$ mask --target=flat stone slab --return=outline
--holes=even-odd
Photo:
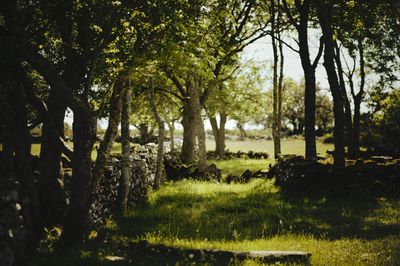
[[[310,261],[311,253],[299,251],[235,251],[212,249],[188,249],[171,247],[160,244],[151,244],[147,241],[140,241],[137,243],[131,243],[131,251],[132,259],[143,265],[148,263],[152,263],[155,265],[174,265],[178,262],[191,263],[205,263],[213,265],[228,265],[233,262],[239,262],[248,259],[254,259],[262,263],[272,263],[276,262],[287,263],[295,263],[309,265]]]
[[[301,261],[303,260],[308,261],[311,256],[311,253],[309,253],[301,251],[252,251],[244,252],[230,251],[237,257],[241,257],[245,259],[248,258],[264,259],[269,260],[280,260],[284,261],[289,260],[296,260]]]

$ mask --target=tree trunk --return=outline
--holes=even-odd
[[[224,113],[220,113],[220,125],[218,128],[218,123],[216,118],[214,117],[210,117],[210,122],[212,129],[216,147],[215,152],[216,156],[220,158],[224,158],[225,154],[225,146],[226,148],[225,141],[225,128],[227,117]]]
[[[360,116],[361,118],[360,110],[361,100],[360,98],[356,98],[355,100],[354,98],[354,105],[353,132],[354,136],[353,134],[354,156],[354,158],[358,158],[360,155]]]
[[[47,101],[48,112],[48,119],[43,118],[43,122],[40,155],[40,165],[39,192],[42,217],[46,226],[56,225],[61,223],[65,215],[66,208],[67,208],[65,191],[61,182],[61,162],[62,150],[58,145],[54,145],[59,141],[60,136],[64,133],[64,119],[66,108],[65,104],[60,98],[54,90],[52,90]]]
[[[237,122],[237,124],[236,125],[239,130],[240,134],[239,140],[240,139],[241,141],[245,140],[246,137],[247,139],[247,134],[244,128],[244,126],[241,122]]]
[[[97,153],[97,157],[93,168],[91,172],[92,174],[92,178],[89,182],[89,198],[87,203],[89,209],[96,196],[98,192],[98,188],[102,178],[104,178],[104,172],[113,144],[118,131],[118,126],[120,121],[122,109],[122,98],[127,90],[129,90],[128,86],[123,79],[118,81],[114,89],[110,101],[108,124],[104,137],[99,146]],[[86,215],[88,218],[88,213]]]
[[[206,141],[205,129],[201,114],[200,104],[199,103],[197,114],[197,121],[196,132],[198,144],[199,154],[199,160],[198,164],[199,170],[204,171],[207,165]]]
[[[353,159],[354,159],[356,155],[355,154],[353,139],[354,135],[352,117],[352,113],[350,103],[347,97],[343,97],[344,103],[344,108],[345,126],[346,140],[348,156]]]
[[[283,75],[284,65],[283,46],[281,40],[280,28],[281,14],[280,1],[278,1],[278,5],[277,32],[278,41],[279,55],[279,72],[277,96],[278,103],[277,104],[277,127],[276,129],[279,141],[278,149],[278,154],[281,154],[281,141],[282,119],[282,107],[283,87],[283,83],[284,73]]]
[[[64,222],[64,229],[59,244],[61,249],[65,247],[70,248],[82,242],[85,233],[88,227],[88,215],[91,193],[90,189],[92,178],[92,163],[91,154],[96,135],[96,120],[91,114],[82,112],[74,112],[73,131],[74,150],[72,164],[73,168],[71,196],[70,206]]]
[[[183,163],[190,164],[195,162],[195,142],[197,137],[199,149],[199,168],[203,167],[206,163],[206,159],[205,138],[204,126],[201,115],[201,108],[199,91],[198,90],[197,83],[192,81],[186,82],[187,97],[184,101],[183,115],[183,119],[182,124],[184,129],[183,144],[182,148],[181,157]]]
[[[15,155],[15,159],[16,173],[22,184],[22,193],[28,196],[29,200],[29,206],[23,206],[28,207],[31,215],[32,229],[32,238],[28,240],[31,251],[36,247],[43,232],[42,220],[40,211],[39,198],[36,186],[34,182],[31,155],[31,139],[27,124],[28,123],[25,94],[24,95],[22,84],[17,82],[11,93],[12,95],[13,109],[11,112],[14,114],[13,119],[10,123],[11,128],[13,128],[13,144]]]
[[[277,45],[276,42],[276,37],[278,29],[276,27],[275,4],[275,0],[271,0],[271,8],[270,13],[272,18],[271,21],[271,33],[273,53],[273,122],[272,131],[274,146],[274,158],[276,159],[280,157],[281,151],[280,138],[278,115],[278,108],[279,104],[278,103],[279,99],[278,84],[278,62],[279,58]]]
[[[338,74],[339,79],[339,83],[343,97],[344,105],[345,126],[346,132],[346,138],[347,150],[349,157],[354,159],[355,158],[355,154],[353,142],[353,135],[354,137],[353,130],[352,113],[351,109],[350,102],[347,95],[347,91],[344,79],[344,73],[340,57],[340,49],[336,41],[335,43],[335,58]]]
[[[175,125],[173,121],[169,123],[168,122],[168,126],[170,135],[170,152],[173,153],[175,152]]]
[[[315,102],[316,100],[315,69],[304,69],[305,79],[305,85],[304,112],[305,110],[304,121],[305,146],[305,154],[307,159],[316,159],[317,155],[316,142],[316,135],[315,126],[316,120],[315,116],[316,110]]]
[[[2,140],[2,146],[0,166],[0,177],[3,179],[13,179],[15,178],[15,174],[14,169],[15,169],[14,162],[14,154],[11,134],[8,132],[9,130],[5,127],[2,135],[3,139]]]
[[[194,108],[192,102],[191,104],[192,99],[184,99],[182,124],[183,128],[183,141],[181,153],[181,159],[184,164],[191,164],[195,162],[195,152],[196,126],[196,116]]]
[[[148,100],[155,119],[157,123],[158,127],[158,147],[157,151],[156,168],[155,177],[153,187],[157,191],[160,187],[162,179],[163,161],[164,147],[165,125],[164,121],[162,119],[159,115],[156,104],[154,98],[154,91],[149,90],[148,93]]]
[[[328,7],[326,4],[318,3],[317,8],[317,15],[322,29],[325,47],[324,54],[324,66],[327,73],[331,91],[333,98],[333,107],[335,120],[334,129],[334,144],[335,148],[334,155],[334,169],[343,169],[345,166],[345,154],[344,150],[345,146],[344,139],[345,139],[344,128],[344,120],[343,99],[335,67],[334,58],[334,43],[333,36],[331,7]]]
[[[121,140],[122,146],[121,169],[120,196],[120,211],[121,215],[125,214],[127,207],[129,193],[131,174],[130,146],[130,137],[129,122],[130,112],[131,92],[131,88],[127,87],[124,91],[122,97],[121,123]],[[121,81],[119,81],[118,85],[121,86]]]
[[[358,40],[358,46],[360,61],[360,87],[359,91],[357,95],[353,92],[354,108],[354,117],[353,121],[354,125],[354,132],[353,130],[354,135],[353,139],[355,156],[356,158],[359,156],[360,152],[360,108],[362,100],[364,95],[365,77],[365,68],[364,53],[363,44],[362,40]]]
[[[139,140],[139,144],[142,145],[146,144],[147,143],[149,139],[149,135],[148,126],[147,124],[141,123],[139,126],[139,135],[140,133]]]
[[[296,8],[299,14],[299,24],[295,21],[287,5],[286,0],[283,0],[283,6],[285,11],[288,15],[291,24],[295,26],[298,34],[299,46],[299,51],[300,57],[305,79],[304,118],[305,150],[305,158],[314,160],[317,156],[316,141],[316,133],[315,129],[316,119],[316,86],[315,71],[322,52],[322,43],[320,43],[319,51],[313,63],[311,63],[309,50],[308,37],[308,29],[310,6],[311,0],[299,1],[295,1]]]

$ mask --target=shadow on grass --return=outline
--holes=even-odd
[[[307,196],[293,195],[283,197],[270,180],[254,180],[247,184],[224,184],[184,181],[165,185],[151,196],[151,200],[144,206],[129,212],[127,216],[114,220],[102,229],[97,238],[87,241],[80,253],[62,258],[55,256],[46,257],[32,265],[133,265],[126,261],[120,262],[108,262],[103,259],[105,255],[114,255],[132,259],[134,265],[140,260],[146,261],[146,256],[133,257],[131,242],[152,236],[164,239],[211,241],[236,241],[253,240],[285,235],[303,235],[324,240],[348,239],[355,238],[363,240],[385,240],[376,245],[378,251],[386,248],[385,239],[389,236],[399,237],[400,233],[400,202],[399,198],[367,197],[354,194],[338,196]],[[391,262],[400,260],[400,252],[390,252]],[[161,253],[157,261],[163,261],[164,257]],[[399,245],[395,243],[389,247]],[[156,260],[152,257],[152,263]]]
[[[181,190],[171,195],[166,194],[156,195],[155,200],[118,221],[121,234],[133,238],[139,238],[144,236],[148,233],[168,238],[174,237],[182,239],[203,239],[219,241],[265,238],[285,234],[303,234],[325,239],[358,238],[369,240],[382,238],[391,235],[400,235],[400,219],[392,219],[400,216],[400,204],[398,200],[393,200],[374,198],[361,198],[356,195],[352,195],[345,197],[299,197],[283,198],[279,192],[270,191],[255,187],[248,187],[246,192],[228,192],[224,191],[208,193],[195,193],[185,190]]]

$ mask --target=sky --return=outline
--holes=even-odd
[[[242,62],[253,60],[257,62],[265,62],[272,63],[273,57],[271,38],[268,36],[262,38],[245,48],[241,56]],[[284,59],[284,77],[289,77],[299,82],[305,76],[301,64],[299,54],[284,45],[283,49]],[[311,59],[313,60],[318,53],[319,45],[319,33],[315,30],[310,30],[309,34],[310,38],[310,49]],[[321,58],[316,71],[316,77],[317,83],[319,83],[322,89],[327,89],[329,86],[327,81],[325,69],[322,65],[323,59]],[[284,41],[293,48],[297,50],[299,48],[293,39],[297,36],[293,33],[290,35],[284,36]],[[232,129],[236,127],[235,121],[229,120],[227,124],[227,128]],[[244,128],[250,129],[255,127],[254,125],[246,124]],[[206,128],[210,128],[210,124],[207,120],[205,123]],[[265,85],[267,90],[271,85],[268,81]],[[272,76],[272,70],[265,72]]]

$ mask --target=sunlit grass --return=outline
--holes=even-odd
[[[41,144],[32,144],[31,147],[31,154],[39,157],[40,153]],[[111,153],[121,153],[122,149],[122,147],[121,143],[114,143],[112,147]],[[99,143],[96,143],[92,151],[91,156],[92,160],[95,160],[97,156],[97,152],[96,148],[100,147],[99,146]],[[67,146],[72,149],[73,149],[73,142],[67,142]]]
[[[400,259],[400,220],[391,219],[387,216],[400,217],[400,201],[388,198],[373,200],[342,198],[320,198],[316,199],[302,198],[294,200],[287,200],[282,197],[272,181],[256,179],[247,184],[223,184],[207,182],[184,181],[166,184],[158,191],[151,194],[148,204],[142,208],[130,211],[126,218],[119,220],[117,229],[113,230],[116,240],[124,236],[131,240],[146,239],[153,243],[161,243],[177,247],[198,248],[215,248],[229,250],[299,250],[312,252],[312,265],[396,265]]]
[[[236,140],[226,140],[226,148],[231,151],[235,152],[238,151],[242,151],[246,152],[250,151],[261,152],[268,152],[272,157],[273,153],[273,140],[246,140],[242,141]],[[281,142],[282,154],[291,154],[304,155],[305,149],[305,144],[304,139],[282,139]],[[320,156],[324,157],[327,150],[333,150],[333,144],[327,144],[317,141],[317,151]],[[208,150],[215,150],[215,144],[212,139],[208,139],[206,144]]]
[[[398,265],[399,252],[400,242],[398,238],[391,236],[378,240],[367,241],[362,239],[352,238],[345,238],[338,240],[317,239],[311,236],[297,235],[282,235],[269,238],[264,238],[249,240],[223,241],[193,240],[174,238],[161,238],[156,235],[149,234],[145,237],[152,243],[162,243],[166,245],[184,248],[211,248],[225,250],[247,251],[254,250],[277,250],[306,251],[312,253],[311,260],[311,265],[347,265],[351,266],[356,265]]]
[[[270,164],[273,164],[273,159],[233,159],[231,160],[210,160],[209,163],[214,163],[216,164],[218,168],[222,170],[224,175],[234,175],[238,176],[248,169],[254,172],[260,170],[267,170]]]
[[[243,141],[235,140],[226,140],[226,148],[231,151],[235,152],[239,150],[245,152],[251,151],[260,152],[266,152],[272,155],[273,153],[273,142],[266,140],[247,140]],[[282,139],[282,154],[294,154],[303,155],[305,148],[304,139]],[[333,144],[325,144],[318,141],[317,144],[317,148],[318,152],[321,156],[325,156],[327,150],[333,150]],[[40,144],[32,144],[32,155],[39,155],[40,151]],[[212,139],[207,139],[206,145],[208,150],[215,150],[215,144]],[[119,153],[121,152],[121,143],[114,143],[112,150],[112,152]],[[95,148],[92,154],[92,158],[96,158],[96,153]],[[73,142],[68,142],[67,145],[72,148],[73,146]],[[97,142],[95,145],[96,146],[100,145]],[[1,150],[1,144],[0,147]]]

